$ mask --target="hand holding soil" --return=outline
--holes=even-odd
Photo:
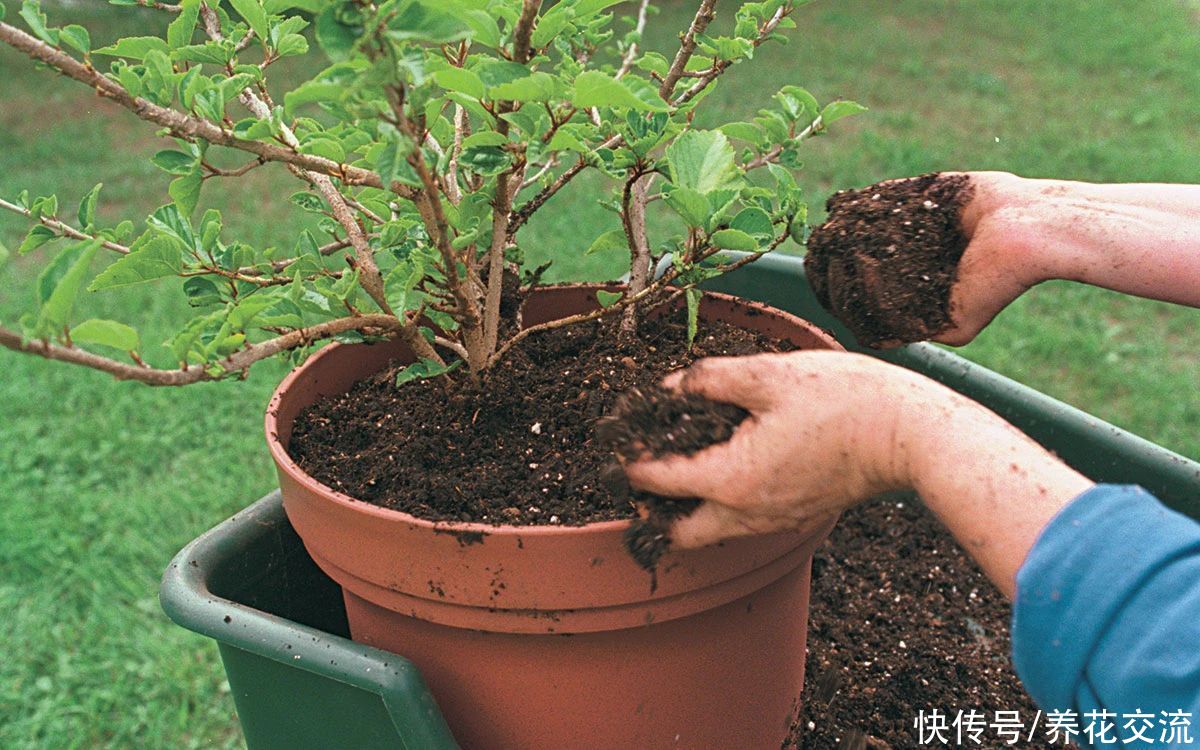
[[[828,200],[829,218],[810,237],[805,267],[818,300],[849,327],[862,345],[884,348],[925,339],[958,346],[970,342],[998,313],[1028,289],[1048,279],[1076,280],[1139,296],[1196,306],[1200,304],[1200,290],[1187,281],[1200,275],[1200,186],[1143,184],[1101,185],[1068,181],[1027,179],[1001,172],[933,173],[837,193]]]

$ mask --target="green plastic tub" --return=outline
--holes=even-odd
[[[199,537],[180,552],[166,571],[161,590],[162,607],[177,624],[217,640],[249,750],[396,750],[440,750],[458,747],[418,671],[403,657],[349,641],[340,588],[316,567],[288,522],[276,491]],[[1195,517],[1200,516],[1200,465],[937,347],[920,344],[887,353],[864,351],[924,373],[989,406],[1094,480],[1141,484],[1174,507]],[[846,330],[815,303],[804,277],[800,259],[770,255],[712,284],[715,289],[762,301],[796,313],[834,332],[849,349],[858,350]]]

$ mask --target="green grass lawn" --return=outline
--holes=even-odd
[[[0,748],[238,747],[242,744],[214,648],[166,621],[155,601],[160,572],[181,544],[270,489],[274,482],[260,434],[262,409],[283,366],[260,364],[248,381],[163,390],[115,382],[105,376],[0,350],[0,637],[6,646],[0,665]],[[791,45],[768,48],[753,68],[732,73],[707,118],[744,118],[784,82],[806,85],[823,101],[840,95],[870,105],[872,112],[811,143],[804,178],[815,209],[832,190],[935,169],[1004,169],[1022,174],[1102,181],[1196,181],[1200,135],[1200,18],[1189,4],[1014,0],[989,2],[826,0],[801,10]],[[1053,282],[1037,289],[1008,309],[964,355],[1191,457],[1200,458],[1200,312]],[[0,60],[0,196],[55,191],[70,205],[96,181],[105,182],[101,219],[138,218],[165,201],[165,179],[145,158],[164,145],[130,115],[3,49]],[[283,242],[302,219],[286,202],[295,182],[273,166],[206,190],[206,199],[224,209],[227,228],[253,242]],[[562,194],[521,236],[532,261],[554,248],[578,246],[614,220],[595,204],[595,183],[581,179],[578,189]],[[156,345],[187,316],[184,306],[136,287],[126,295],[94,295],[86,310],[138,323],[159,364],[169,362]],[[83,22],[98,44],[162,23],[154,13],[112,10],[97,3],[47,4],[53,23]],[[28,304],[42,257],[35,254],[0,267],[0,322],[11,325]],[[606,278],[612,266],[581,254],[554,269],[560,277]],[[655,44],[664,48],[685,21],[690,3],[671,2],[661,16]],[[18,216],[0,214],[0,241],[14,249],[27,227]],[[1,0],[14,20],[16,0]]]

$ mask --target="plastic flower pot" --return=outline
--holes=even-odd
[[[161,593],[162,606],[174,622],[217,641],[249,750],[326,750],[330,748],[432,750],[452,750],[456,745],[421,673],[404,657],[350,640],[342,589],[316,566],[288,521],[277,491],[212,529],[182,549],[165,572]],[[867,350],[934,378],[990,407],[1095,481],[1141,484],[1176,509],[1200,518],[1200,464],[1165,449],[937,347],[921,344],[882,354]],[[834,332],[849,349],[858,349],[842,327],[817,305],[806,285],[800,258],[769,256],[719,280],[717,288],[791,310]],[[407,643],[393,649],[407,656]]]
[[[703,549],[669,554],[660,561],[656,587],[624,550],[622,536],[630,521],[599,522],[581,526],[512,526],[428,521],[350,498],[305,475],[285,451],[296,414],[322,396],[341,392],[395,360],[411,362],[411,353],[399,341],[371,346],[329,345],[286,378],[273,397],[267,416],[268,442],[277,466],[285,510],[314,560],[344,591],[350,632],[356,641],[406,655],[421,671],[463,748],[777,748],[786,738],[802,693],[811,554],[830,528],[806,535],[787,533],[740,539]],[[725,295],[711,294],[703,298],[699,315],[785,339],[800,348],[841,349],[830,336],[793,315]],[[525,303],[523,321],[530,325],[596,309],[595,286],[538,289]]]

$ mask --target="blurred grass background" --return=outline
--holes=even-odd
[[[271,488],[275,482],[261,439],[261,412],[284,366],[264,362],[247,381],[162,390],[115,382],[102,374],[0,351],[0,628],[7,655],[0,662],[0,748],[223,748],[243,746],[214,648],[166,621],[155,601],[159,575],[176,549]],[[1027,175],[1099,181],[1200,181],[1200,8],[1183,0],[1133,4],[1116,0],[995,0],[967,3],[944,0],[827,0],[800,10],[790,46],[768,46],[751,66],[733,72],[710,101],[705,120],[746,119],[782,84],[804,84],[823,101],[844,96],[873,109],[810,143],[802,179],[815,211],[834,189],[938,169],[1000,169]],[[963,355],[1193,458],[1200,458],[1200,312],[1060,283],[1037,288],[1005,312]],[[103,181],[101,221],[138,220],[165,200],[166,177],[145,160],[164,145],[143,122],[7,49],[0,49],[0,196],[57,192],[68,210],[96,181]],[[611,215],[596,205],[598,182],[583,180],[552,202],[520,237],[532,262],[558,248],[579,249],[554,267],[555,277],[603,279],[615,274],[607,259],[581,256],[591,236],[610,227]],[[274,165],[205,189],[204,203],[224,209],[227,234],[255,243],[286,243],[304,217],[286,201],[296,183]],[[158,345],[187,315],[183,303],[137,286],[122,294],[90,295],[84,311],[136,323],[160,365],[168,363]],[[52,24],[84,23],[97,47],[122,35],[153,33],[166,22],[155,12],[112,8],[97,2],[46,2]],[[31,304],[32,284],[45,258],[37,252],[0,268],[0,322],[10,325]],[[666,50],[690,16],[692,3],[671,1],[655,21],[650,46]],[[0,214],[0,241],[14,251],[28,226],[19,216]],[[16,24],[16,0],[1,0]]]

